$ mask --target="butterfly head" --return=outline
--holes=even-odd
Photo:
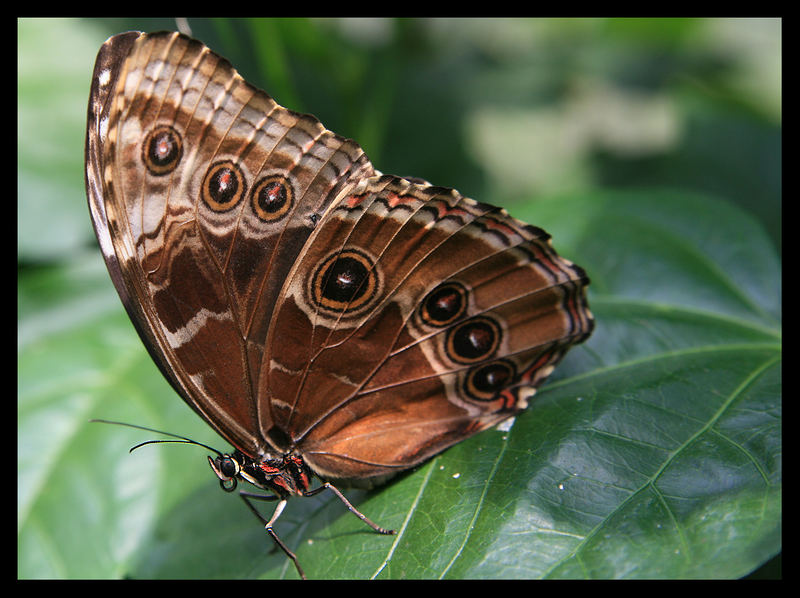
[[[214,458],[208,455],[208,460],[212,470],[219,479],[221,488],[228,492],[232,492],[237,486],[237,478],[239,478],[242,472],[242,465],[234,456],[227,454],[220,454]]]

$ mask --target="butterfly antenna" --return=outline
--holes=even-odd
[[[136,449],[149,444],[168,443],[179,443],[196,445],[207,449],[219,456],[223,456],[221,452],[214,448],[202,443],[183,436],[147,427],[129,423],[98,419],[91,419],[89,423],[103,423],[123,426],[169,436],[177,440],[149,440],[136,445],[131,448],[129,452],[133,452]]]

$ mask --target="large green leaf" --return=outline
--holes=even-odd
[[[332,497],[291,501],[277,528],[312,577],[736,577],[746,574],[780,550],[781,420],[779,265],[762,231],[737,211],[719,202],[664,193],[599,195],[561,199],[558,210],[534,210],[524,215],[553,232],[559,250],[587,267],[593,278],[591,301],[598,325],[589,342],[572,351],[540,395],[509,431],[488,430],[368,495],[353,493],[359,509],[380,524],[399,530],[393,538],[374,534]],[[150,436],[138,432],[85,423],[92,415],[160,426],[215,443],[162,380],[124,317],[96,312],[80,328],[27,341],[20,351],[20,575],[46,576],[219,577],[295,576],[295,571],[236,497],[222,493],[195,448],[144,448],[129,456],[124,448]],[[42,564],[42,545],[54,553]]]

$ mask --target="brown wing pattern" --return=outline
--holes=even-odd
[[[583,291],[588,280],[583,270],[555,254],[546,232],[509,217],[504,210],[470,200],[451,190],[413,183],[396,177],[376,176],[340,196],[321,222],[292,271],[277,306],[258,394],[271,400],[272,413],[261,428],[269,436],[268,424],[279,427],[287,450],[296,447],[316,471],[329,478],[379,478],[422,461],[462,439],[520,411],[569,346],[586,338],[593,327]]]
[[[299,453],[323,477],[375,480],[418,463],[459,441],[520,411],[570,346],[587,338],[594,326],[584,293],[588,280],[582,269],[557,255],[544,231],[511,218],[504,210],[466,198],[451,189],[377,173],[358,145],[327,130],[313,117],[286,110],[240,77],[228,62],[198,42],[177,33],[125,34],[109,39],[98,54],[90,96],[87,141],[87,189],[93,221],[113,282],[152,357],[180,395],[232,444],[256,460],[274,449]]]
[[[375,172],[358,145],[326,130],[315,118],[286,110],[261,91],[246,83],[229,64],[202,44],[177,33],[129,34],[112,37],[98,54],[90,97],[87,142],[87,187],[93,221],[111,276],[142,338],[161,369],[182,397],[227,439],[255,457],[269,447],[251,431],[257,429],[258,409],[254,389],[273,307],[281,285],[321,214],[346,184]]]

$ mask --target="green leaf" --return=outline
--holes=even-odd
[[[513,214],[548,230],[558,251],[586,268],[592,278],[590,301],[598,326],[588,342],[572,350],[530,406],[508,431],[487,430],[370,492],[342,490],[357,508],[378,524],[399,531],[394,537],[373,533],[332,495],[290,500],[275,529],[296,553],[309,578],[737,578],[757,568],[781,550],[781,266],[771,241],[752,218],[727,203],[692,193],[644,190],[626,193],[581,192],[547,201],[526,201],[510,208]],[[22,257],[56,255],[53,260],[20,266],[18,279],[18,578],[297,578],[295,569],[236,495],[221,492],[200,448],[170,445],[127,449],[156,435],[87,421],[96,417],[141,424],[188,436],[223,450],[228,448],[173,392],[150,359],[123,310],[96,248],[84,248],[93,237],[83,195],[81,170],[42,168],[50,162],[21,150],[20,178],[43,181],[61,193],[36,194],[20,184]],[[90,52],[70,57],[85,64],[85,94],[94,53],[109,32],[94,31],[94,22],[67,21],[58,39],[92,40]],[[59,147],[58,134],[73,140],[62,149],[79,147],[71,118],[46,147]],[[70,230],[68,235],[44,233],[39,225]],[[34,106],[20,85],[20,104]],[[21,45],[30,21],[20,24]],[[22,133],[19,143],[39,138]]]
[[[399,530],[395,537],[372,533],[333,496],[292,500],[276,527],[312,578],[741,577],[780,550],[781,494],[781,352],[778,303],[779,266],[760,230],[739,212],[722,203],[662,193],[612,196],[597,194],[560,200],[560,209],[531,219],[553,231],[559,250],[587,267],[594,280],[590,297],[598,326],[591,340],[571,352],[539,396],[508,432],[487,430],[373,492],[347,493],[361,511],[379,524]],[[156,426],[219,445],[166,385],[117,306],[114,314],[99,312],[73,330],[39,337],[20,348],[20,572],[21,576],[246,577],[297,575],[238,498],[220,492],[197,449],[170,446],[143,448],[128,456],[125,448],[152,435],[85,422],[99,416]],[[710,241],[704,223],[711,212],[722,235]],[[559,229],[584,230],[584,235],[565,234],[560,244]],[[42,545],[54,554],[42,564]],[[615,235],[601,234],[616,222]],[[629,277],[611,275],[624,267]]]

